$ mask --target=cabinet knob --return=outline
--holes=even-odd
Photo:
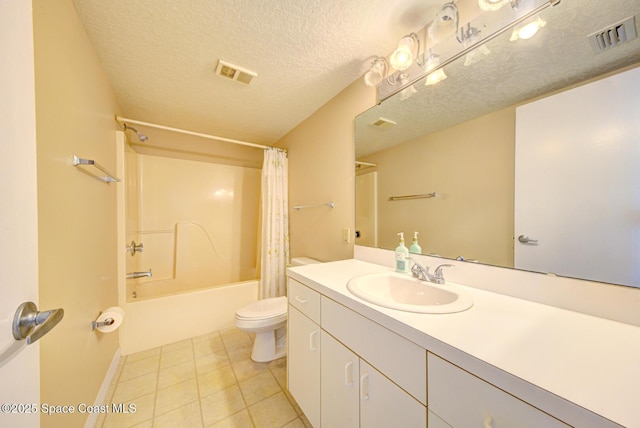
[[[368,377],[368,373],[366,373],[361,376],[360,381],[360,392],[361,400],[365,401],[370,399],[369,398],[369,392],[368,390],[369,386]]]
[[[308,299],[301,298],[300,296],[296,296],[295,299],[297,301],[300,303],[304,304],[308,302]]]
[[[345,364],[345,386],[349,386],[349,387],[353,386],[353,363],[354,362],[350,361]]]
[[[311,332],[309,336],[309,345],[310,351],[314,352],[317,351],[317,347],[315,344],[315,340],[314,340],[317,335],[318,331],[316,330],[312,332]]]

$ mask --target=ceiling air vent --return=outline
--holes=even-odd
[[[389,119],[384,118],[380,117],[370,124],[373,126],[382,129],[388,129],[396,125],[397,123]]]
[[[257,76],[257,73],[251,71],[235,65],[220,59],[218,62],[216,69],[216,74],[222,77],[245,84],[249,84],[253,78]]]
[[[633,16],[594,33],[588,36],[593,52],[598,53],[621,44],[637,37],[635,22],[635,17]]]

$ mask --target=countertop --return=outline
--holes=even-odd
[[[289,268],[288,276],[306,284],[317,291],[493,384],[573,426],[607,426],[640,427],[640,327],[630,325],[456,284],[472,296],[475,304],[464,312],[449,314],[421,314],[398,311],[371,304],[352,295],[346,288],[347,281],[357,275],[394,270],[383,266],[352,259],[334,262]]]

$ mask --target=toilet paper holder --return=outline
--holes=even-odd
[[[95,321],[95,320],[91,322],[92,331],[99,327],[108,326],[113,325],[115,321],[113,318],[108,318],[103,321]]]

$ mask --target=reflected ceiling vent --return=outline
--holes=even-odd
[[[632,16],[626,19],[594,33],[588,36],[593,52],[598,53],[621,44],[637,37],[635,22],[635,17]]]
[[[222,77],[245,84],[249,84],[254,77],[257,77],[257,73],[235,65],[234,65],[221,59],[218,62],[216,69],[216,74]]]
[[[383,129],[388,129],[396,125],[397,124],[396,122],[389,119],[383,118],[381,117],[369,124],[371,125],[378,128]]]

